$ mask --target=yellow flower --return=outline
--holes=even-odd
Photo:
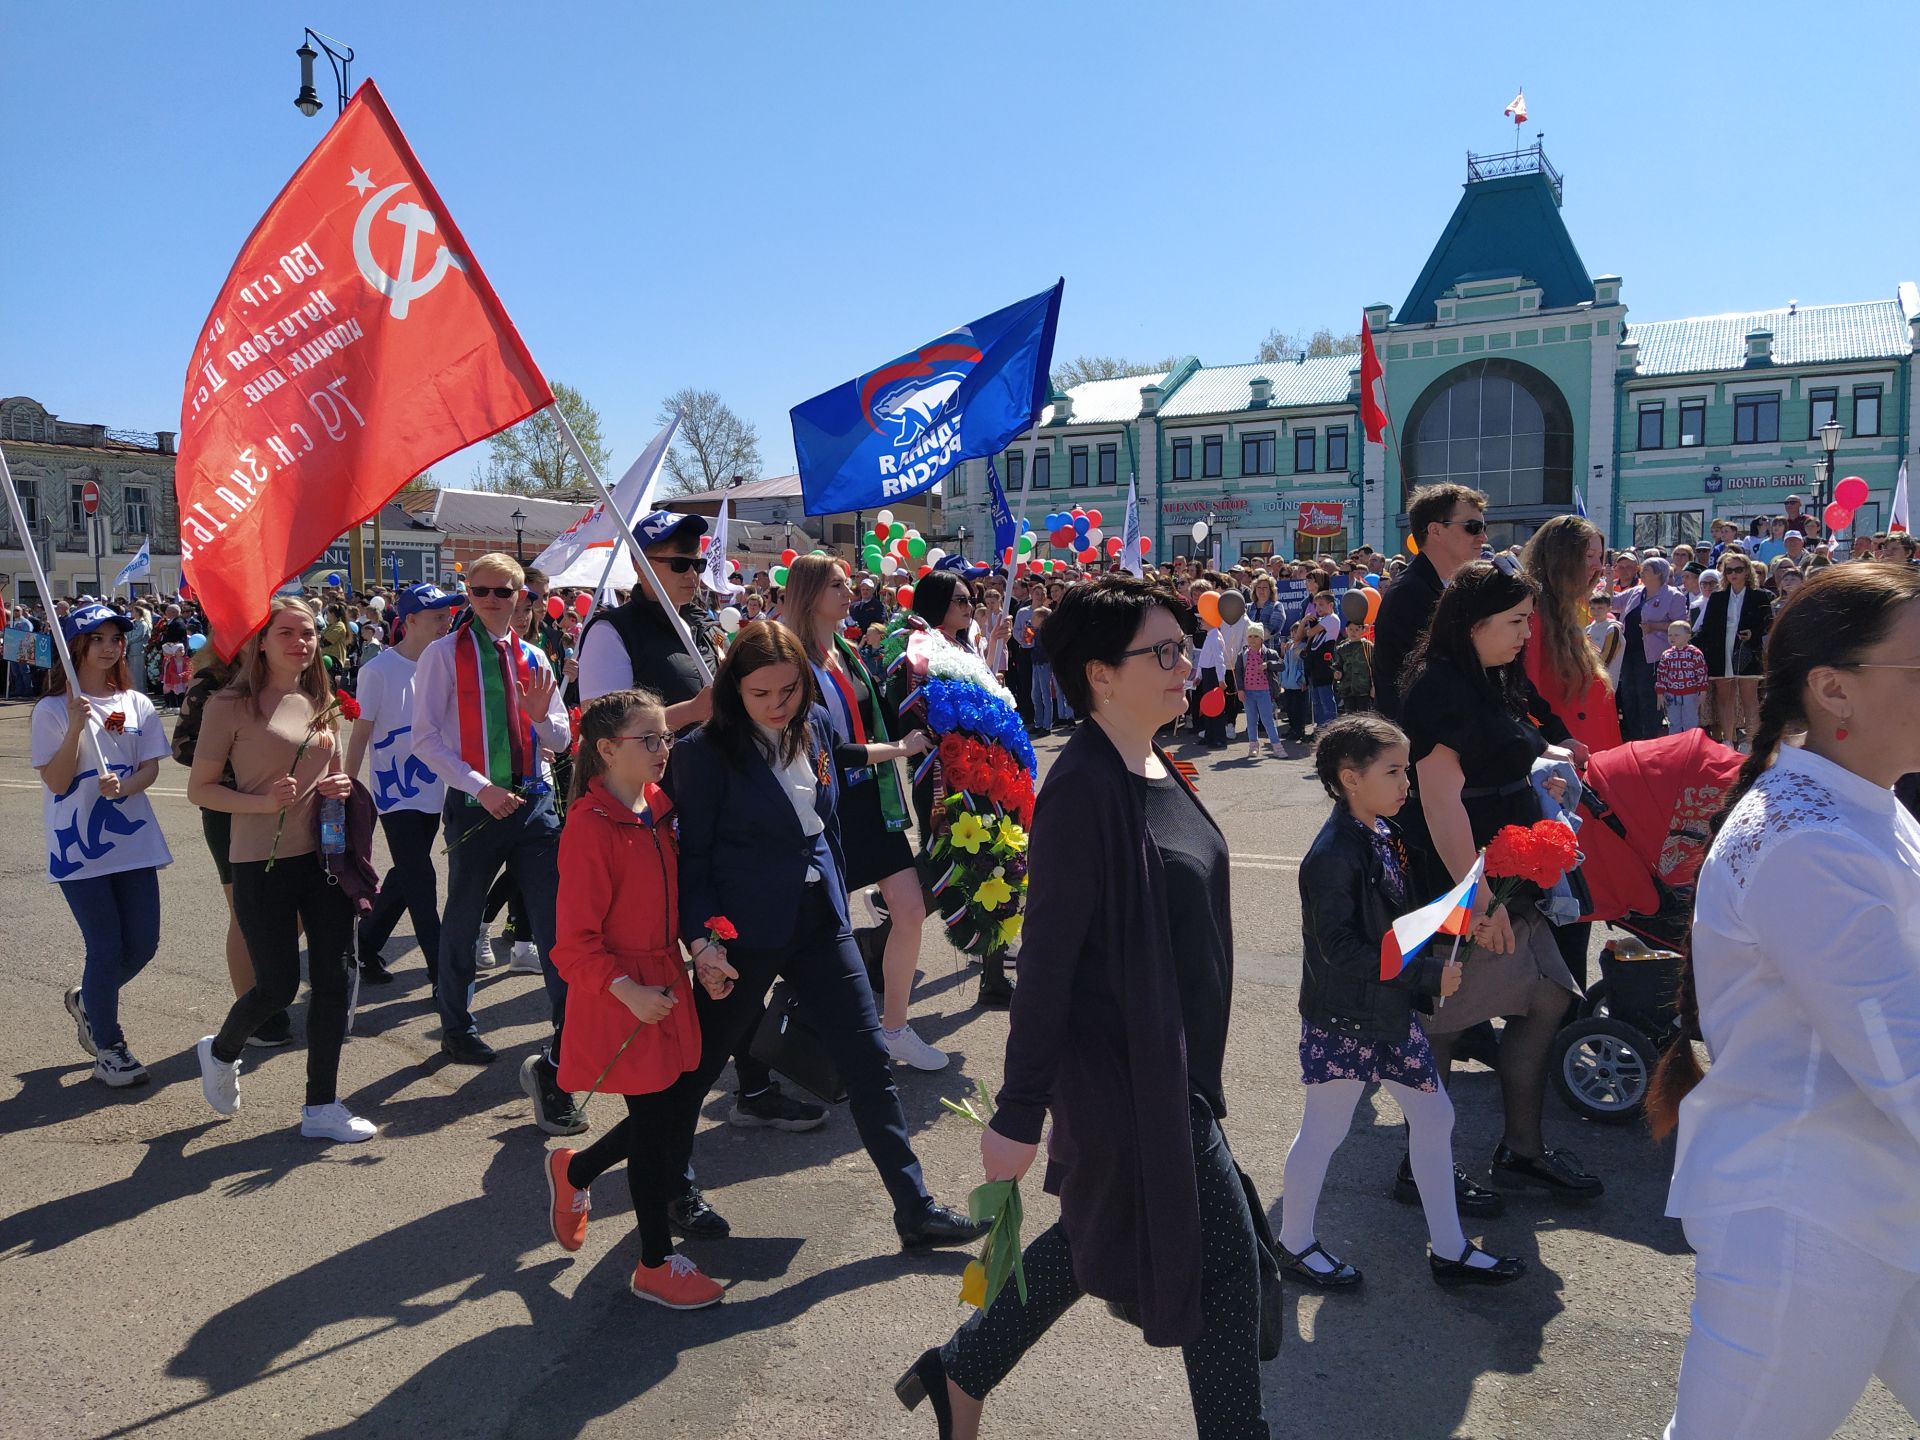
[[[1017,913],[1001,921],[998,937],[999,947],[1009,947],[1020,937],[1023,925],[1023,915]]]
[[[978,1259],[969,1262],[964,1269],[960,1297],[961,1303],[983,1308],[985,1301],[987,1278],[985,1267]]]
[[[956,847],[967,851],[972,854],[978,854],[981,845],[988,840],[989,833],[987,828],[977,816],[969,812],[955,820],[949,832],[949,840]]]
[[[982,883],[974,893],[974,901],[987,909],[994,909],[1010,901],[1013,893],[1011,888],[1002,876],[997,872]]]
[[[1028,837],[1023,828],[1012,817],[1005,817],[998,823],[997,844],[1015,854],[1023,853],[1028,846]]]

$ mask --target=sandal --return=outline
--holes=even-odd
[[[1312,1288],[1323,1290],[1340,1290],[1353,1288],[1362,1282],[1363,1276],[1357,1269],[1327,1252],[1319,1242],[1315,1242],[1297,1254],[1288,1250],[1283,1246],[1276,1246],[1282,1273]],[[1305,1263],[1307,1257],[1317,1253],[1334,1268],[1329,1271],[1318,1271]]]

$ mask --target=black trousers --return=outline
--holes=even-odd
[[[623,1159],[627,1162],[627,1179],[639,1229],[642,1263],[652,1268],[661,1265],[674,1250],[667,1213],[668,1203],[679,1195],[683,1186],[669,1159],[685,1117],[680,1113],[687,1102],[684,1092],[672,1086],[659,1093],[624,1096],[628,1115],[570,1161],[566,1179],[577,1189],[586,1189],[600,1175]]]
[[[1271,1435],[1263,1413],[1258,1360],[1260,1285],[1258,1243],[1244,1188],[1219,1126],[1205,1104],[1191,1100],[1194,1166],[1200,1207],[1203,1332],[1199,1340],[1182,1348],[1199,1440],[1266,1440]],[[1052,1325],[1083,1293],[1074,1277],[1070,1250],[1063,1227],[1056,1222],[1022,1251],[1028,1298],[1024,1303],[1010,1280],[990,1308],[972,1315],[941,1348],[941,1359],[949,1378],[966,1394],[983,1401]]]
[[[849,1107],[860,1137],[892,1199],[896,1224],[913,1224],[931,1204],[909,1135],[865,966],[851,934],[842,928],[823,882],[805,887],[790,944],[777,950],[730,945],[727,956],[740,977],[727,997],[715,1001],[698,982],[693,988],[703,1042],[700,1068],[682,1076],[675,1088],[681,1093],[682,1114],[673,1169],[688,1174],[700,1106],[730,1053],[749,1044],[774,979],[783,978],[819,1023],[849,1094]]]
[[[440,931],[437,880],[431,849],[440,829],[440,813],[402,810],[381,813],[380,820],[393,862],[370,914],[360,924],[358,948],[362,955],[376,955],[390,938],[402,913],[409,915],[431,979],[437,981]]]
[[[1282,697],[1282,710],[1288,739],[1296,741],[1303,739],[1309,726],[1309,693],[1303,689],[1285,689],[1280,692]]]
[[[338,887],[328,883],[316,853],[267,862],[244,862],[233,865],[234,907],[254,968],[255,986],[235,1001],[213,1042],[213,1055],[227,1063],[239,1059],[246,1041],[266,1019],[290,1006],[297,994],[300,980],[300,930],[303,925],[307,939],[309,979],[312,993],[307,1018],[307,1105],[324,1105],[336,1100],[339,1060],[345,1036],[349,1004],[348,966],[353,927],[353,907]]]
[[[1008,647],[1006,683],[1014,695],[1016,710],[1022,720],[1030,727],[1033,723],[1033,714],[1029,688],[1032,666],[1031,649],[1017,643],[1010,643]]]

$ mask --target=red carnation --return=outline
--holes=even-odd
[[[341,693],[336,697],[341,714],[347,721],[357,721],[361,716],[361,707],[353,695],[345,693]]]
[[[956,732],[950,732],[940,739],[938,748],[941,761],[944,765],[950,766],[959,763],[965,752],[966,740]]]
[[[704,923],[710,941],[717,943],[734,941],[737,937],[737,931],[733,924],[724,916],[716,915],[708,917]]]

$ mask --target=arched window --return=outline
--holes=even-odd
[[[1516,506],[1564,511],[1572,502],[1574,434],[1570,412],[1558,388],[1542,372],[1511,360],[1492,358],[1467,363],[1439,378],[1422,393],[1410,415],[1401,454],[1405,494],[1423,485],[1456,482],[1485,492],[1494,511]]]

